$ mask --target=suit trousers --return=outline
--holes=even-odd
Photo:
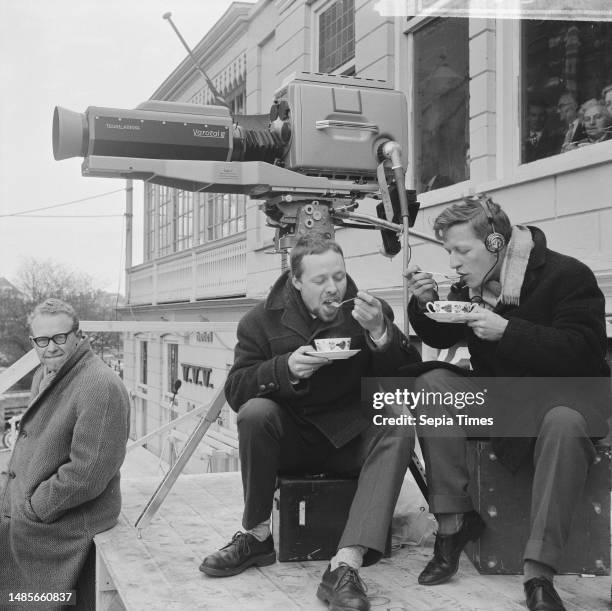
[[[268,399],[256,398],[250,400],[239,409],[237,422],[239,438],[239,448],[245,505],[242,525],[247,530],[270,518],[277,474],[313,474],[328,473],[341,476],[358,477],[358,485],[338,548],[357,545],[369,548],[364,557],[364,567],[374,563],[382,557],[392,516],[414,446],[414,434],[411,428],[403,427],[399,430],[371,424],[365,431],[342,447],[337,449],[318,429],[310,428],[306,440],[299,423],[289,413],[290,407],[282,406]]]
[[[589,467],[595,458],[596,450],[587,434],[585,418],[576,410],[560,405],[549,410],[542,420],[533,451],[533,478],[530,514],[530,535],[524,551],[524,559],[540,562],[557,570],[570,529],[577,501],[581,498]],[[430,509],[434,513],[464,513],[473,509],[472,501],[467,491],[469,476],[466,457],[467,438],[465,431],[459,426],[447,427],[450,436],[431,435],[424,427],[417,427],[426,467]],[[479,390],[474,381],[447,370],[437,369],[422,375],[415,382],[415,390],[446,392],[475,392]],[[453,415],[453,407],[428,404],[427,415],[438,417]]]

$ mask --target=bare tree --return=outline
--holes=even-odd
[[[0,365],[10,365],[31,349],[27,317],[35,306],[50,297],[59,298],[71,304],[81,320],[115,320],[118,296],[96,288],[94,280],[86,273],[74,271],[59,263],[52,260],[37,260],[30,257],[22,263],[13,284],[19,289],[0,292]],[[122,339],[119,333],[97,333],[91,337],[93,349],[103,356],[120,353],[122,348]],[[30,382],[25,377],[20,386],[25,389]]]

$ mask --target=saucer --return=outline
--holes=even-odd
[[[446,323],[465,323],[466,319],[465,317],[467,313],[463,312],[456,313],[440,312],[425,312],[424,314],[431,319],[437,322]]]
[[[361,350],[359,349],[351,349],[349,350],[325,351],[318,351],[314,350],[304,352],[310,356],[322,356],[330,360],[342,360],[350,358],[356,354]]]

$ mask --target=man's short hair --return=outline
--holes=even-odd
[[[578,108],[578,103],[576,97],[572,92],[568,91],[563,91],[560,95],[558,100],[558,104],[563,100],[567,100],[569,101],[565,103],[569,103],[576,108]]]
[[[528,108],[531,107],[540,107],[546,110],[548,106],[547,101],[541,96],[532,96],[534,97],[529,97],[527,104]]]
[[[455,203],[445,209],[435,219],[433,227],[436,238],[442,240],[449,227],[467,222],[471,225],[476,236],[484,241],[486,237],[492,230],[484,207],[486,207],[492,220],[495,231],[502,234],[508,243],[510,239],[512,227],[508,217],[501,207],[486,195],[482,194],[465,198],[461,201]],[[488,198],[488,204],[484,202],[484,198]]]
[[[318,234],[313,234],[300,237],[292,249],[290,256],[290,263],[291,273],[294,278],[300,279],[303,271],[301,266],[302,260],[305,256],[312,255],[322,254],[330,250],[334,251],[344,257],[343,252],[339,244],[330,238],[326,238]]]
[[[64,314],[68,316],[72,319],[72,330],[77,330],[79,327],[79,319],[73,307],[69,304],[57,298],[49,298],[36,306],[28,318],[28,324],[31,328],[33,320],[40,315],[51,315]]]

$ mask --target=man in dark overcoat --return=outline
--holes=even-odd
[[[415,386],[428,392],[478,392],[477,378],[513,378],[503,396],[506,424],[525,427],[526,435],[491,440],[499,460],[514,471],[528,459],[534,466],[529,539],[524,550],[524,588],[529,610],[558,611],[564,607],[552,584],[568,536],[576,502],[581,496],[588,469],[596,454],[592,439],[606,435],[609,406],[609,368],[605,359],[607,346],[604,297],[590,268],[577,260],[548,249],[543,231],[535,227],[512,226],[505,212],[486,195],[468,198],[447,208],[435,219],[434,230],[449,255],[450,265],[461,278],[451,289],[450,300],[471,301],[479,306],[474,311],[456,316],[427,314],[426,303],[439,299],[433,276],[412,265],[405,271],[413,296],[409,304],[410,320],[417,334],[428,346],[445,349],[466,341],[471,360],[471,373],[452,366],[434,367],[416,379]],[[466,462],[466,432],[454,426],[452,436],[423,433],[423,451],[426,464],[430,508],[441,525],[435,541],[434,556],[419,577],[421,585],[443,584],[455,574],[462,547],[482,534],[485,523],[475,511],[467,489],[469,478]],[[426,406],[428,416],[452,416],[447,407]],[[513,394],[524,389],[520,399]]]
[[[527,123],[527,128],[525,137],[523,141],[523,153],[522,162],[527,163],[559,153],[562,143],[562,139],[555,133],[550,130],[547,124],[548,120],[546,103],[542,100],[534,98],[528,102]]]
[[[54,597],[44,604],[45,609],[62,607],[61,602],[74,604],[64,596],[76,588],[76,609],[94,609],[93,574],[93,537],[116,524],[121,504],[119,470],[124,458],[129,429],[129,397],[121,380],[91,349],[88,338],[82,337],[76,313],[70,305],[58,299],[48,299],[35,308],[30,317],[31,341],[41,363],[34,376],[29,404],[20,421],[19,432],[7,470],[2,476],[5,480],[4,491],[0,497],[0,588],[6,591],[23,592],[48,596],[58,594],[65,598]],[[36,608],[35,602],[28,602],[23,609]]]
[[[420,361],[420,356],[394,324],[391,307],[366,292],[359,290],[346,272],[342,250],[336,242],[316,236],[301,238],[291,252],[291,270],[280,275],[266,300],[249,311],[239,323],[234,364],[228,375],[225,388],[228,403],[238,414],[239,445],[245,504],[242,524],[246,532],[238,533],[226,547],[205,558],[199,570],[213,577],[236,575],[250,566],[261,566],[275,562],[274,544],[269,525],[277,473],[327,473],[359,475],[358,486],[337,552],[324,574],[317,595],[334,609],[364,611],[371,608],[357,569],[378,562],[384,551],[388,528],[414,444],[413,431],[396,432],[375,424],[360,403],[361,377],[393,376],[401,365]],[[350,349],[359,351],[345,360],[331,360],[314,352],[314,339],[351,338]]]

